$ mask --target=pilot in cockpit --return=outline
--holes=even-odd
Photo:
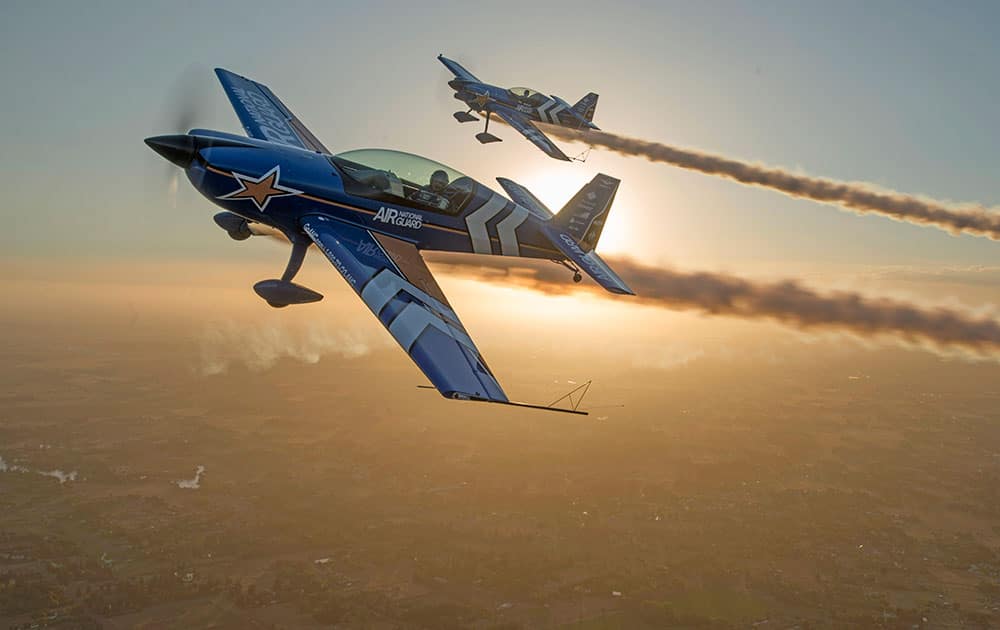
[[[421,189],[439,195],[445,190],[449,183],[449,178],[446,172],[443,170],[438,169],[431,174],[428,185],[420,187]]]
[[[420,186],[410,197],[411,200],[417,201],[424,205],[443,211],[449,208],[450,202],[445,192],[449,184],[449,177],[445,171],[438,169],[431,174],[428,184]]]

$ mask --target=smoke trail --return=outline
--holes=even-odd
[[[283,358],[293,358],[309,364],[317,363],[324,355],[334,355],[346,358],[356,358],[369,353],[371,348],[368,340],[359,333],[324,322],[311,322],[305,326],[293,326],[279,320],[271,321],[259,321],[248,324],[238,324],[232,321],[221,321],[210,323],[203,329],[201,339],[201,363],[198,369],[202,375],[214,375],[226,372],[232,363],[241,363],[251,371],[262,371],[270,368]]]
[[[686,272],[646,266],[624,258],[606,260],[636,292],[640,302],[671,308],[754,319],[770,319],[802,329],[841,330],[863,336],[893,335],[910,342],[928,342],[944,347],[962,348],[980,355],[1000,356],[1000,320],[946,307],[927,307],[891,299],[864,296],[858,293],[842,291],[823,293],[805,287],[793,280],[773,282],[757,282],[723,274],[703,272]],[[565,270],[549,263],[530,263],[519,260],[514,266],[500,258],[434,255],[427,259],[457,274],[483,278],[498,277],[546,293],[568,293],[581,290],[609,296],[604,290],[590,283],[577,285],[571,283]]]
[[[594,130],[584,132],[546,124],[545,133],[564,139],[607,148],[624,155],[644,157],[651,161],[667,163],[708,174],[721,176],[746,184],[774,189],[795,197],[839,205],[861,214],[877,213],[902,221],[934,226],[956,234],[964,232],[1000,241],[1000,214],[977,204],[953,205],[891,191],[881,191],[867,183],[845,182],[794,174],[781,169],[743,162],[701,152]]]

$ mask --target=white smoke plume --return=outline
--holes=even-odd
[[[237,324],[230,320],[207,325],[200,338],[201,363],[198,370],[204,375],[212,375],[226,372],[232,364],[239,364],[253,371],[266,371],[282,358],[290,358],[312,364],[316,363],[324,356],[331,355],[346,358],[356,358],[367,354],[371,351],[370,342],[359,332],[336,327],[326,322],[312,322],[302,325],[278,321]]]
[[[1000,240],[1000,212],[977,204],[954,204],[876,188],[873,184],[858,182],[845,182],[793,173],[783,169],[740,161],[702,152],[595,130],[581,131],[546,124],[545,129],[547,134],[566,140],[583,142],[612,150],[623,155],[643,157],[653,162],[660,162],[734,180],[744,184],[763,187],[779,191],[791,196],[836,205],[860,214],[875,213],[901,221],[933,226],[955,234],[966,233]]]
[[[642,303],[675,309],[753,319],[769,319],[804,330],[849,332],[863,338],[889,335],[909,343],[929,343],[941,349],[963,350],[985,358],[1000,359],[1000,320],[953,307],[928,306],[845,291],[821,292],[804,286],[795,280],[760,282],[720,273],[680,271],[643,265],[626,258],[610,258],[605,260],[638,295],[634,298],[615,297],[593,283],[573,285],[563,269],[547,262],[535,263],[521,259],[513,264],[498,257],[449,256],[436,255],[427,257],[438,266],[457,274],[480,278],[503,277],[505,281],[548,293],[583,291],[620,300],[635,299]]]

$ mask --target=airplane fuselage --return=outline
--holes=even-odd
[[[209,130],[192,130],[192,136],[225,141],[199,149],[197,158],[186,169],[187,176],[197,190],[215,204],[250,221],[272,226],[289,235],[300,234],[302,217],[323,215],[412,243],[419,249],[565,260],[565,256],[553,245],[539,225],[546,220],[476,181],[462,213],[436,212],[408,199],[361,196],[348,193],[348,178],[328,155],[255,139]]]
[[[480,113],[487,113],[489,103],[495,103],[514,110],[533,121],[577,128],[588,128],[597,129],[596,125],[579,115],[563,99],[536,92],[524,97],[515,96],[509,89],[489,84],[461,79],[453,79],[448,85],[455,90],[454,98],[463,101],[472,109]]]

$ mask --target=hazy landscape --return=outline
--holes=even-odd
[[[146,263],[127,266],[38,267],[7,288],[20,298],[3,315],[0,420],[0,627],[262,627],[439,628],[842,627],[992,627],[1000,622],[1000,366],[835,336],[809,337],[772,325],[592,303],[577,322],[561,317],[576,298],[521,294],[519,303],[548,302],[551,314],[523,332],[519,347],[503,341],[525,327],[505,314],[506,290],[444,277],[442,282],[513,398],[547,402],[586,379],[595,379],[584,417],[444,401],[435,392],[417,389],[422,377],[335,276],[324,286],[326,302],[294,310],[271,311],[246,289],[248,278],[263,277],[263,268],[220,265],[195,280],[186,266]],[[633,326],[597,335],[593,327],[607,308],[631,309]],[[493,296],[495,315],[485,316],[478,295]],[[318,284],[323,267],[313,262],[306,272]]]

